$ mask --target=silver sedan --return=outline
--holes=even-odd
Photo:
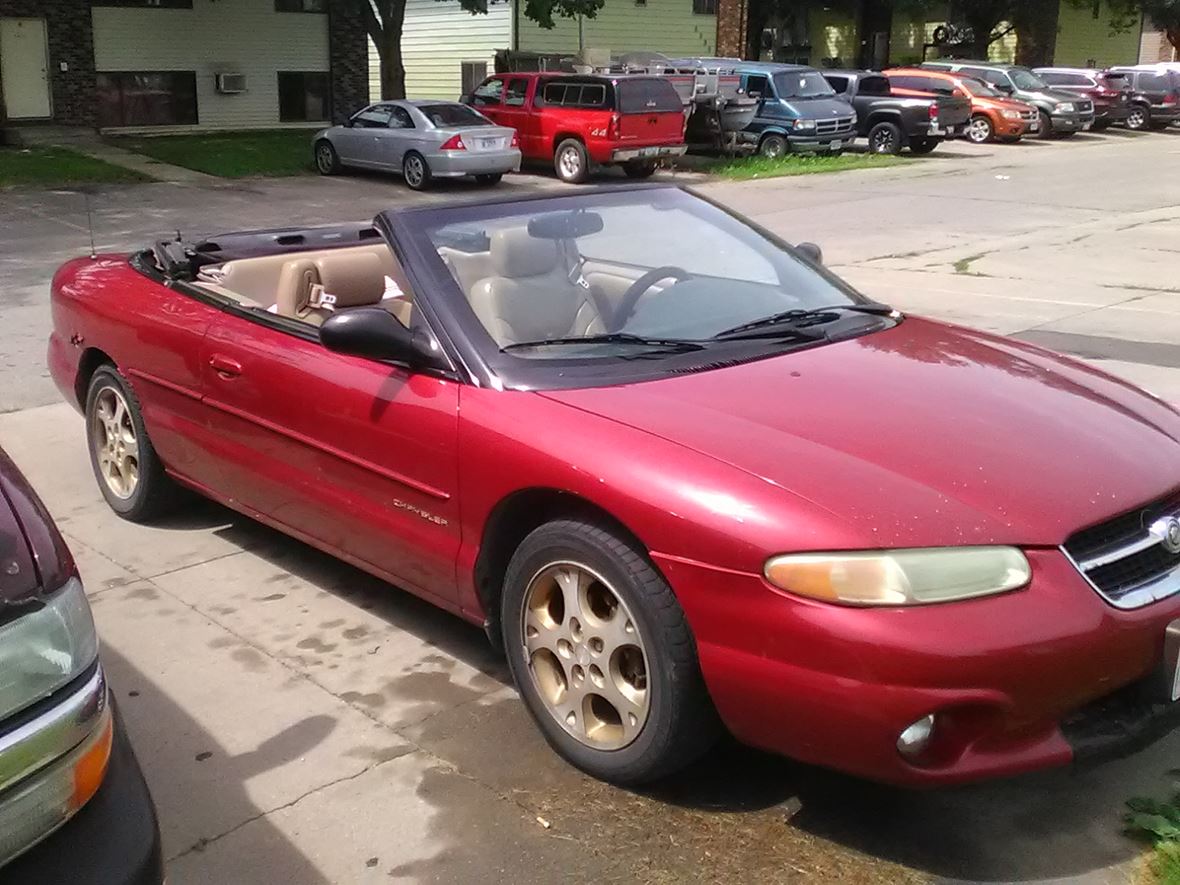
[[[481,183],[494,184],[507,172],[519,169],[521,157],[515,130],[496,125],[473,108],[456,102],[436,100],[399,100],[376,103],[355,114],[345,124],[318,131],[313,140],[316,167],[322,175],[335,174],[346,166],[400,172],[409,186],[417,191],[426,188],[434,178],[472,176]]]

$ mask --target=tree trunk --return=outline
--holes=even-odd
[[[386,100],[405,98],[405,71],[401,46],[402,29],[404,13],[404,3],[397,5],[393,13],[383,24],[381,39],[377,46],[381,63],[380,77],[382,98]]]
[[[1056,0],[1037,0],[1025,4],[1021,10],[1021,16],[1015,23],[1017,36],[1016,63],[1030,67],[1048,66],[1053,63],[1057,38],[1060,3]]]
[[[963,4],[963,22],[973,31],[973,40],[971,44],[971,52],[973,57],[980,60],[987,60],[992,35],[996,28],[1005,17],[1010,4],[1001,0],[976,0]]]
[[[1165,35],[1174,50],[1180,51],[1180,26],[1170,27],[1165,30]]]

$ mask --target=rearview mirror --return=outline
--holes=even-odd
[[[796,251],[801,254],[814,264],[823,265],[823,255],[822,250],[817,244],[810,242],[801,242],[795,246]]]
[[[448,363],[439,346],[423,332],[410,330],[389,312],[379,307],[358,307],[332,314],[320,327],[320,340],[324,347],[334,352],[374,359],[395,361],[421,368],[448,368]]]

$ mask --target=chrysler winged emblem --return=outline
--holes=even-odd
[[[1161,518],[1152,523],[1148,530],[1149,534],[1159,539],[1160,544],[1171,554],[1180,554],[1180,516],[1173,515]]]

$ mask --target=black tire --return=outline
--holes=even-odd
[[[1128,116],[1125,122],[1126,127],[1130,130],[1135,131],[1143,131],[1149,128],[1151,124],[1151,116],[1149,107],[1142,104],[1134,104],[1130,109]]]
[[[876,124],[870,129],[867,139],[869,153],[896,155],[900,154],[902,147],[902,134],[900,128],[894,123],[887,121],[883,121]]]
[[[322,139],[315,144],[314,154],[316,169],[323,175],[334,175],[339,173],[343,168],[338,155],[333,145],[326,139]]]
[[[908,146],[911,153],[917,155],[925,155],[931,153],[940,143],[941,139],[931,138],[911,138]]]
[[[682,768],[708,750],[722,730],[699,670],[694,639],[673,591],[640,549],[613,529],[592,522],[570,519],[546,523],[527,536],[512,557],[507,570],[501,604],[502,631],[508,663],[525,705],[551,747],[569,762],[592,776],[615,784],[632,785],[653,781]],[[574,737],[563,727],[540,694],[524,641],[525,610],[530,582],[551,566],[571,563],[598,574],[623,605],[637,629],[646,664],[645,685],[649,696],[646,717],[632,741],[612,750],[597,749]],[[571,622],[567,612],[560,627]],[[575,653],[568,663],[580,660]]]
[[[783,135],[776,133],[771,133],[766,135],[759,141],[758,152],[761,156],[774,159],[781,158],[790,153],[790,147],[787,138]]]
[[[165,514],[174,508],[181,496],[181,491],[166,473],[153,447],[143,422],[140,404],[132,388],[114,366],[108,364],[98,368],[92,377],[87,392],[85,413],[87,442],[93,471],[101,492],[112,510],[125,519],[135,522],[147,522]],[[100,399],[104,402],[110,401],[111,391],[125,403],[127,422],[135,437],[137,477],[130,494],[119,494],[100,465],[99,449],[105,449],[97,427],[103,423],[99,417]]]
[[[974,144],[983,144],[992,141],[995,137],[994,126],[986,114],[977,114],[972,116],[967,129],[966,136],[967,140]]]
[[[624,172],[628,178],[635,179],[645,179],[650,177],[656,172],[657,164],[655,160],[637,160],[624,163],[623,168]]]
[[[1058,134],[1055,130],[1052,123],[1052,118],[1045,110],[1038,108],[1039,126],[1037,136],[1039,139],[1046,140],[1053,138]]]
[[[590,160],[584,144],[576,138],[567,138],[558,144],[554,154],[554,169],[557,176],[562,182],[574,184],[585,182],[589,176],[590,168]]]
[[[474,176],[476,182],[481,185],[489,186],[497,184],[502,179],[503,175],[502,173],[482,173]]]
[[[412,190],[421,191],[429,189],[432,179],[432,175],[429,165],[423,156],[415,151],[409,151],[404,155],[402,168],[404,181]]]

